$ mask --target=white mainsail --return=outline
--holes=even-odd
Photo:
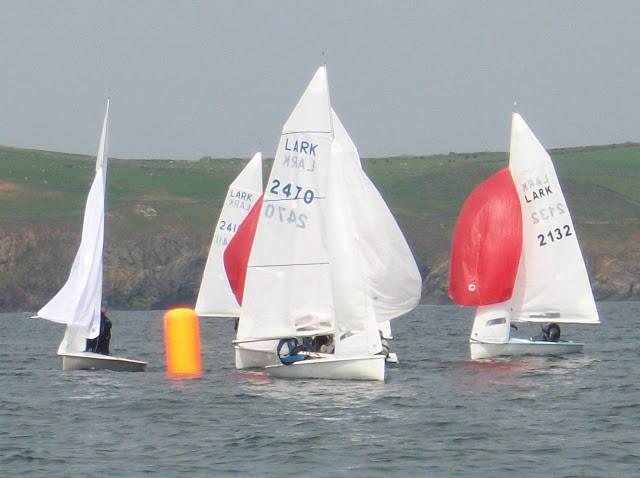
[[[206,317],[238,317],[240,313],[240,307],[235,296],[230,288],[223,262],[223,254],[226,247],[233,237],[237,229],[262,193],[262,155],[258,151],[229,187],[215,230],[203,275],[195,309],[199,316]]]
[[[326,177],[332,137],[331,113],[326,71],[324,66],[319,68],[284,126],[264,196],[264,200],[248,265],[237,338],[241,341],[334,333],[335,326],[325,222]]]
[[[95,338],[99,334],[102,293],[105,190],[107,167],[107,148],[109,101],[108,99],[102,129],[96,163],[96,173],[88,195],[85,208],[81,242],[66,282],[60,290],[38,313],[38,317],[67,325],[67,329],[59,349],[59,353],[78,351],[84,351],[86,338]]]
[[[521,257],[512,299],[512,321],[599,324],[598,315],[584,262],[573,223],[552,162],[548,154],[519,114],[513,113],[512,124],[509,167],[520,198],[523,224],[523,241]]]

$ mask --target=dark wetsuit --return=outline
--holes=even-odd
[[[100,331],[98,337],[91,339],[87,339],[86,347],[86,351],[109,355],[109,348],[111,336],[111,332],[112,324],[109,318],[105,314],[101,312],[100,323]]]

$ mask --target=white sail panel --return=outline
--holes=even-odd
[[[512,299],[512,321],[574,323],[599,323],[597,310],[574,226],[550,156],[542,146],[519,114],[513,113],[509,167],[520,198],[523,221],[523,240],[522,253]]]
[[[102,295],[104,220],[106,171],[107,165],[107,148],[109,101],[108,101],[102,129],[96,164],[96,174],[89,192],[85,208],[81,241],[68,278],[61,290],[38,312],[38,316],[54,322],[67,324],[68,331],[61,345],[62,351],[73,351],[82,345],[81,350],[85,350],[81,338],[94,338],[99,334],[100,314]]]
[[[422,282],[416,262],[403,234],[384,200],[374,185],[362,169],[357,150],[337,116],[333,116],[336,141],[340,136],[345,151],[342,155],[351,158],[347,163],[349,170],[345,170],[343,190],[349,195],[343,202],[349,209],[352,220],[351,228],[354,235],[354,253],[359,254],[369,294],[372,300],[377,322],[381,324],[413,310],[420,301]]]
[[[325,67],[320,67],[285,125],[275,156],[273,165],[264,195],[264,201],[248,266],[237,340],[249,340],[329,333],[335,328],[331,293],[329,261],[325,228],[326,169],[329,158],[332,137],[328,89]]]
[[[215,230],[203,275],[195,309],[199,316],[210,317],[236,317],[240,315],[240,308],[229,284],[223,262],[223,254],[226,247],[233,237],[237,229],[262,193],[262,155],[258,151],[229,187]]]
[[[322,66],[317,70],[302,96],[283,127],[282,134],[302,132],[309,133],[332,133],[332,129],[330,107],[330,101],[326,67]]]
[[[367,268],[365,262],[366,258],[358,252],[361,247],[357,224],[363,219],[354,199],[359,191],[352,186],[360,184],[362,173],[359,159],[355,146],[335,113],[333,112],[334,139],[332,143],[328,174],[326,225],[331,273],[331,282],[337,326],[335,344],[335,356],[345,356],[357,354],[376,354],[382,349],[374,305],[366,275]]]

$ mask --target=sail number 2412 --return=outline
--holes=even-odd
[[[551,243],[558,241],[566,237],[572,236],[573,234],[569,225],[566,224],[562,226],[548,231],[544,234],[538,234],[537,238],[539,242],[539,246],[544,246]]]

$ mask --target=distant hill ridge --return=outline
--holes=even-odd
[[[193,305],[212,234],[227,187],[249,159],[201,159],[197,161],[110,159],[108,185],[108,206],[105,273],[106,303],[115,308],[157,308],[176,304]],[[85,199],[95,169],[92,156],[0,146],[0,311],[35,310],[56,292],[67,276],[78,243]],[[599,300],[640,299],[640,143],[623,144],[562,148],[551,150],[587,261],[592,283]],[[365,159],[363,166],[392,209],[414,252],[424,277],[423,302],[446,303],[449,246],[452,227],[465,197],[477,184],[508,163],[506,152],[480,152]],[[271,161],[266,161],[264,175],[267,179]]]

